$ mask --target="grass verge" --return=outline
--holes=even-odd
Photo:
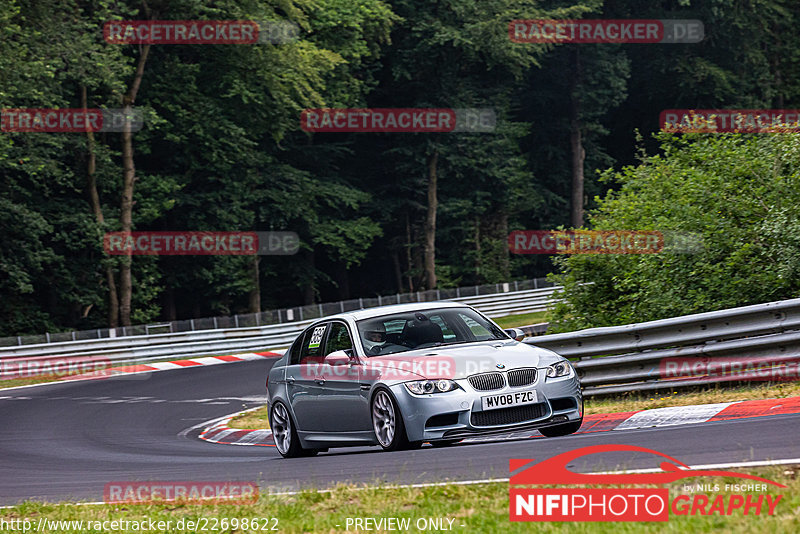
[[[548,523],[510,523],[509,517],[508,483],[490,483],[470,485],[451,485],[416,488],[359,488],[340,486],[329,492],[304,491],[294,495],[262,495],[256,503],[247,505],[183,505],[172,503],[153,505],[102,505],[72,506],[65,504],[26,503],[9,509],[0,510],[0,520],[29,520],[35,525],[44,517],[49,521],[49,532],[77,533],[82,532],[111,532],[93,523],[109,520],[166,522],[155,531],[168,532],[195,532],[203,529],[178,529],[178,521],[206,519],[210,530],[213,523],[227,517],[229,526],[220,531],[242,533],[261,532],[264,524],[286,533],[329,533],[346,531],[348,518],[408,518],[411,522],[410,532],[419,532],[415,525],[419,519],[430,518],[452,520],[452,531],[468,533],[501,532],[554,532],[649,533],[654,532],[681,533],[743,533],[758,532],[791,533],[800,531],[800,484],[794,468],[773,466],[745,471],[787,485],[786,489],[769,487],[768,495],[783,495],[772,516],[766,515],[766,505],[761,515],[744,515],[740,509],[730,516],[708,515],[672,515],[667,523],[630,522]],[[705,478],[692,480],[693,484],[718,484],[723,491],[726,483],[741,483],[739,479]],[[241,527],[243,518],[260,518],[257,529]],[[683,492],[681,483],[669,485],[670,500]],[[80,524],[59,525],[53,521],[84,521]],[[718,494],[727,495],[726,491],[707,493],[712,501]],[[141,530],[116,529],[112,532],[136,532]],[[237,527],[232,526],[234,517],[238,520]],[[351,527],[350,532],[364,532]]]
[[[537,312],[500,317],[492,320],[503,328],[511,328],[525,326],[548,321],[549,319],[549,315],[547,311]]]
[[[270,429],[266,405],[255,410],[249,411],[232,419],[229,425],[231,428],[244,429]]]

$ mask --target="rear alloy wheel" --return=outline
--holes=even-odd
[[[279,453],[285,458],[292,458],[304,456],[308,456],[316,454],[318,450],[305,450],[301,447],[298,436],[286,407],[282,402],[278,401],[273,405],[270,419],[274,441]]]
[[[383,449],[387,451],[394,451],[409,448],[418,448],[411,445],[417,445],[417,443],[412,444],[408,441],[402,417],[391,395],[384,389],[379,389],[374,396],[372,400],[372,416],[374,432],[378,442]]]

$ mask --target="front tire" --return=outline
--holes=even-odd
[[[293,458],[314,455],[317,451],[313,449],[307,450],[303,449],[301,445],[294,425],[292,421],[287,408],[282,402],[278,401],[273,406],[271,412],[270,421],[274,440],[279,453],[285,458]]]
[[[411,447],[412,445],[408,440],[402,416],[393,398],[386,389],[379,389],[372,398],[371,405],[373,428],[376,438],[380,446],[386,451],[393,451],[406,449]]]

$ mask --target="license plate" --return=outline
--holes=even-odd
[[[521,391],[482,397],[482,407],[483,411],[496,409],[538,403],[536,390],[528,390],[526,391]]]

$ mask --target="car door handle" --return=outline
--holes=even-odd
[[[287,377],[286,380],[287,383],[290,384],[294,384],[295,382],[295,378],[293,377]]]
[[[319,378],[315,379],[315,381],[317,384],[322,385],[324,384],[326,380],[323,378]]]

